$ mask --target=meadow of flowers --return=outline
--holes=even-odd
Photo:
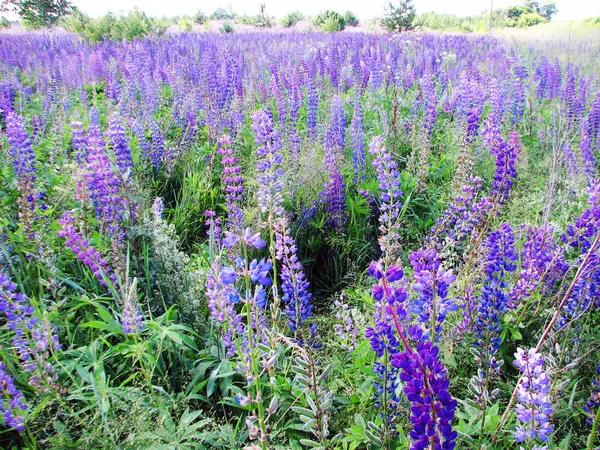
[[[201,448],[290,449],[596,449],[600,444],[600,182],[597,159],[600,151],[600,45],[586,39],[514,40],[468,35],[263,32],[233,34],[189,33],[123,42],[87,43],[71,33],[38,32],[0,35],[0,448],[188,449]]]

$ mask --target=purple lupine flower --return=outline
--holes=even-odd
[[[276,73],[271,76],[270,83],[270,90],[272,94],[275,98],[277,105],[277,125],[280,127],[284,125],[286,121],[287,105],[287,96],[282,92],[280,88],[280,84],[278,81],[278,77]]]
[[[282,145],[281,145],[278,132],[274,128],[272,119],[263,109],[252,113],[252,126],[255,136],[255,143],[259,145],[257,152],[259,159],[257,163],[257,168],[259,172],[258,180],[259,186],[257,196],[258,204],[262,214],[267,214],[267,221],[272,224],[277,218],[282,216],[284,211],[283,206],[283,197],[281,192],[283,187],[282,176],[284,172],[281,166],[283,159],[281,152]]]
[[[584,410],[588,416],[587,420],[588,424],[592,424],[600,408],[600,360],[596,367],[596,376],[592,378],[592,388],[589,400],[585,403]]]
[[[125,295],[121,310],[121,323],[122,329],[125,334],[137,334],[145,328],[144,318],[139,306],[137,299],[137,292],[136,288],[137,284],[137,279],[134,278],[133,282],[130,285]]]
[[[88,145],[86,133],[82,123],[77,121],[71,122],[72,146],[74,154],[74,158],[76,163],[81,163],[87,159],[87,149]]]
[[[344,302],[342,298],[334,300],[334,306],[336,313],[336,317],[340,322],[335,325],[335,330],[340,342],[340,347],[345,350],[348,350],[351,354],[355,347],[359,331],[357,325],[350,312],[348,303]]]
[[[120,194],[121,183],[117,174],[113,168],[104,148],[104,142],[100,135],[99,129],[90,125],[88,133],[87,169],[86,178],[89,193],[94,205],[96,217],[105,228],[107,233],[114,239],[120,242],[124,240],[126,232],[123,222],[127,211],[126,201]]]
[[[107,277],[115,286],[118,282],[114,272],[108,263],[96,249],[79,233],[75,227],[75,218],[67,211],[59,221],[61,229],[58,233],[59,237],[65,238],[65,245],[71,249],[78,259],[88,266],[103,286],[108,286],[104,278]]]
[[[316,137],[317,129],[317,119],[319,103],[319,96],[317,88],[312,78],[309,77],[307,85],[307,108],[306,106],[307,113],[306,124],[308,136],[313,139]]]
[[[242,201],[243,188],[243,178],[241,174],[241,168],[238,163],[238,160],[232,147],[232,141],[230,136],[226,136],[218,140],[217,152],[221,155],[221,162],[223,165],[223,181],[225,186],[226,198],[226,204],[228,215],[228,226],[233,229],[242,230],[244,222],[244,212],[240,205]]]
[[[219,330],[222,341],[227,352],[227,356],[231,356],[235,353],[236,349],[235,339],[237,335],[241,335],[244,330],[241,317],[235,310],[234,305],[239,300],[237,293],[232,285],[235,280],[235,271],[233,271],[233,279],[231,279],[231,274],[227,275],[222,274],[224,267],[219,259],[215,258],[207,273],[205,287],[208,300],[208,306],[215,323]]]
[[[496,360],[495,356],[500,347],[501,341],[501,327],[500,322],[503,316],[508,310],[510,301],[507,290],[506,272],[513,272],[516,268],[515,263],[517,256],[513,231],[507,223],[503,223],[496,232],[492,232],[488,237],[486,245],[487,249],[484,267],[485,272],[478,311],[475,322],[475,330],[478,340],[476,344],[481,350],[480,359],[483,365],[488,365],[493,370],[498,370],[502,363]]]
[[[152,167],[154,174],[159,174],[165,162],[165,143],[164,136],[160,128],[156,122],[153,120],[150,124],[151,138],[152,145],[151,146],[151,161]]]
[[[596,157],[592,148],[592,143],[589,134],[585,131],[579,142],[579,145],[583,167],[586,178],[588,185],[594,183],[597,176],[597,162]]]
[[[214,243],[216,248],[220,248],[222,243],[222,234],[221,219],[217,217],[216,212],[211,210],[206,210],[204,214],[206,218],[205,224],[208,228],[206,232],[207,236],[214,239]]]
[[[423,332],[423,337],[426,341],[431,336],[435,336],[435,341],[439,340],[439,335],[442,330],[442,325],[448,312],[455,311],[458,307],[453,298],[448,297],[449,286],[455,281],[456,277],[451,270],[444,270],[441,261],[434,248],[420,249],[410,253],[409,259],[413,268],[413,277],[415,281],[411,287],[419,294],[413,301],[411,312],[417,315]]]
[[[457,401],[448,393],[449,381],[447,372],[443,364],[438,359],[439,348],[430,342],[423,342],[416,328],[412,327],[410,331],[413,338],[418,341],[415,350],[408,348],[403,352],[392,355],[391,364],[401,370],[400,378],[405,384],[403,390],[411,404],[411,412],[410,419],[414,427],[409,434],[412,441],[411,450],[425,450],[431,448],[453,450],[456,445],[457,432],[451,428]]]
[[[490,149],[490,153],[496,156],[496,171],[494,176],[494,180],[492,184],[492,196],[497,196],[499,202],[504,203],[507,199],[517,174],[516,169],[516,161],[521,149],[519,142],[519,137],[518,132],[514,131],[510,133],[510,138],[508,143],[503,140],[499,135],[493,138]]]
[[[354,111],[350,127],[351,138],[352,142],[353,152],[354,182],[357,183],[364,179],[365,175],[365,160],[366,160],[362,112],[362,107],[360,101],[356,101],[354,105]]]
[[[335,96],[332,101],[331,110],[331,122],[329,127],[328,127],[325,139],[327,140],[332,149],[335,149],[336,154],[343,153],[345,146],[345,138],[346,120],[342,100],[340,96]]]
[[[244,245],[250,248],[254,248],[259,249],[264,248],[266,244],[265,240],[261,238],[260,233],[253,233],[251,228],[246,228],[243,233],[239,234],[228,231],[225,232],[225,237],[223,240],[224,247],[231,248],[239,241]]]
[[[423,122],[423,128],[424,132],[428,138],[431,136],[437,115],[437,109],[438,99],[436,95],[434,81],[429,73],[422,78],[421,83],[424,113]]]
[[[18,202],[19,210],[19,218],[28,233],[31,229],[35,216],[36,203],[40,196],[36,193],[35,185],[37,180],[36,171],[36,159],[31,140],[25,129],[24,123],[22,117],[14,113],[9,112],[6,118],[6,134],[10,145],[9,152],[12,162],[18,190],[20,194]]]
[[[470,241],[473,234],[485,221],[493,205],[491,199],[487,197],[478,198],[482,187],[482,180],[478,177],[471,177],[468,184],[461,188],[462,194],[457,195],[454,200],[437,220],[435,225],[426,239],[426,243],[441,253],[447,248],[461,248],[465,242]]]
[[[387,257],[391,257],[397,249],[399,236],[398,232],[401,207],[401,203],[400,198],[404,195],[400,188],[400,175],[397,169],[397,163],[392,157],[391,153],[387,151],[381,136],[375,136],[372,140],[369,146],[369,153],[374,156],[373,163],[376,169],[380,190],[380,213],[379,220],[380,226],[379,245],[382,252]]]
[[[25,420],[22,414],[27,410],[27,406],[25,398],[21,392],[16,386],[13,378],[8,371],[4,362],[0,361],[0,409],[3,415],[3,420],[8,427],[14,428],[19,432],[23,432],[25,428]]]
[[[374,324],[366,327],[365,335],[378,358],[384,358],[384,360],[375,362],[373,370],[377,378],[374,384],[375,391],[374,395],[376,408],[382,408],[382,419],[387,422],[387,429],[392,430],[395,436],[396,423],[399,412],[398,405],[400,400],[397,392],[398,384],[398,370],[396,366],[384,363],[401,351],[401,343],[395,328],[395,320],[403,320],[408,316],[405,303],[408,295],[403,271],[397,266],[391,266],[386,270],[381,262],[372,261],[367,272],[378,281],[373,285],[372,292],[375,299]]]
[[[281,287],[283,294],[282,299],[286,305],[285,312],[288,317],[288,326],[292,332],[296,332],[307,318],[312,315],[312,306],[309,302],[313,295],[308,291],[310,284],[305,278],[303,271],[302,263],[298,259],[297,252],[297,248],[288,228],[286,223],[281,223],[275,237],[276,258],[281,262]]]
[[[545,224],[541,226],[524,226],[526,239],[521,252],[521,269],[518,280],[509,293],[511,309],[517,307],[524,298],[530,296],[539,287],[543,295],[551,292],[555,284],[562,279],[568,268],[561,249],[557,245],[552,235],[553,229]]]
[[[548,418],[552,413],[552,406],[548,396],[551,386],[550,379],[544,369],[544,362],[540,354],[533,349],[525,350],[519,348],[515,354],[515,365],[519,368],[521,375],[517,389],[518,396],[516,409],[517,419],[519,423],[514,434],[515,439],[519,442],[539,440],[543,442],[548,440],[549,434],[553,431],[553,427]]]
[[[49,386],[53,386],[57,379],[57,375],[54,368],[50,362],[50,351],[55,351],[61,348],[55,332],[55,327],[46,320],[40,321],[34,314],[34,308],[25,295],[16,291],[17,285],[12,283],[6,274],[0,273],[0,311],[5,315],[7,327],[12,333],[12,343],[25,372],[30,374],[29,383],[39,389],[45,389]]]
[[[511,123],[514,128],[522,119],[525,109],[526,100],[525,93],[525,88],[523,82],[518,78],[514,78],[512,85],[512,90],[510,102],[510,109]]]
[[[144,127],[141,123],[136,121],[132,127],[132,133],[136,136],[137,142],[137,146],[141,154],[142,158],[148,158],[151,154],[151,147],[146,137],[146,131]]]
[[[112,149],[115,155],[118,168],[125,178],[127,178],[133,168],[133,161],[131,152],[125,130],[121,122],[117,117],[113,117],[109,123],[108,133],[107,131],[109,145]]]

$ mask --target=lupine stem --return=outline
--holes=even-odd
[[[595,415],[590,434],[588,437],[586,450],[593,450],[596,435],[599,423],[600,423],[600,408],[598,408],[598,410]]]

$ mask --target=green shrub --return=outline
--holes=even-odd
[[[6,18],[4,17],[0,17],[0,29],[3,29],[8,28],[11,26],[11,22]]]
[[[331,10],[327,10],[322,12],[315,18],[313,22],[315,26],[324,31],[332,32],[344,30],[346,24],[344,17],[340,14]]]
[[[359,20],[357,16],[352,12],[350,11],[346,11],[344,15],[344,19],[347,26],[355,27],[359,26]]]
[[[305,17],[304,14],[298,11],[294,11],[287,14],[280,20],[281,25],[287,28],[294,26],[300,21],[304,20]]]
[[[192,31],[194,23],[190,17],[188,16],[183,16],[177,23],[177,24],[181,31]]]
[[[231,11],[229,12],[223,8],[218,8],[211,14],[210,19],[213,20],[232,20],[235,18],[235,14]]]
[[[208,19],[207,15],[204,12],[200,10],[198,10],[194,15],[192,18],[193,21],[198,24],[204,24]]]
[[[542,23],[546,23],[549,21],[539,14],[534,12],[523,14],[518,18],[518,26],[525,28]]]
[[[234,32],[234,28],[233,25],[229,22],[224,22],[221,27],[221,30],[219,30],[223,33],[232,33]]]

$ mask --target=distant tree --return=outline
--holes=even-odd
[[[412,0],[400,0],[397,5],[390,1],[387,6],[384,13],[384,17],[381,22],[384,27],[390,32],[399,32],[408,31],[414,29],[415,24],[414,24],[416,13],[416,9]]]
[[[25,25],[33,28],[50,27],[55,25],[63,17],[69,14],[72,8],[71,2],[67,0],[3,0],[0,4],[0,11],[9,12],[16,12],[23,21]]]
[[[231,20],[235,18],[233,13],[229,12],[225,9],[221,7],[219,7],[211,14],[210,19],[215,20]]]
[[[258,27],[264,28],[268,28],[274,26],[274,21],[272,17],[267,14],[266,9],[266,4],[260,4],[259,14],[256,16],[254,25]]]
[[[286,14],[280,21],[281,25],[287,28],[291,27],[296,25],[299,21],[304,20],[305,17],[303,13],[296,11]]]
[[[0,29],[3,29],[8,28],[11,26],[11,22],[6,18],[4,17],[0,17]]]
[[[190,17],[186,15],[180,18],[177,23],[178,26],[181,31],[192,31],[194,23]]]
[[[200,24],[200,25],[205,23],[208,19],[208,18],[204,12],[200,10],[198,10],[192,17],[192,19],[195,23]]]
[[[518,19],[521,15],[534,12],[534,9],[533,9],[528,6],[514,5],[516,6],[512,6],[507,9],[507,15],[508,19]]]
[[[313,23],[319,28],[324,31],[334,32],[337,31],[342,31],[345,27],[346,23],[344,17],[340,14],[331,10],[327,10],[322,12],[314,19]]]
[[[558,9],[556,3],[552,2],[551,3],[547,3],[541,4],[537,10],[538,14],[547,19],[548,21],[552,19],[552,15],[553,17],[558,11]]]
[[[345,22],[347,26],[355,27],[359,25],[359,20],[357,16],[352,12],[350,11],[346,11],[344,15]]]

